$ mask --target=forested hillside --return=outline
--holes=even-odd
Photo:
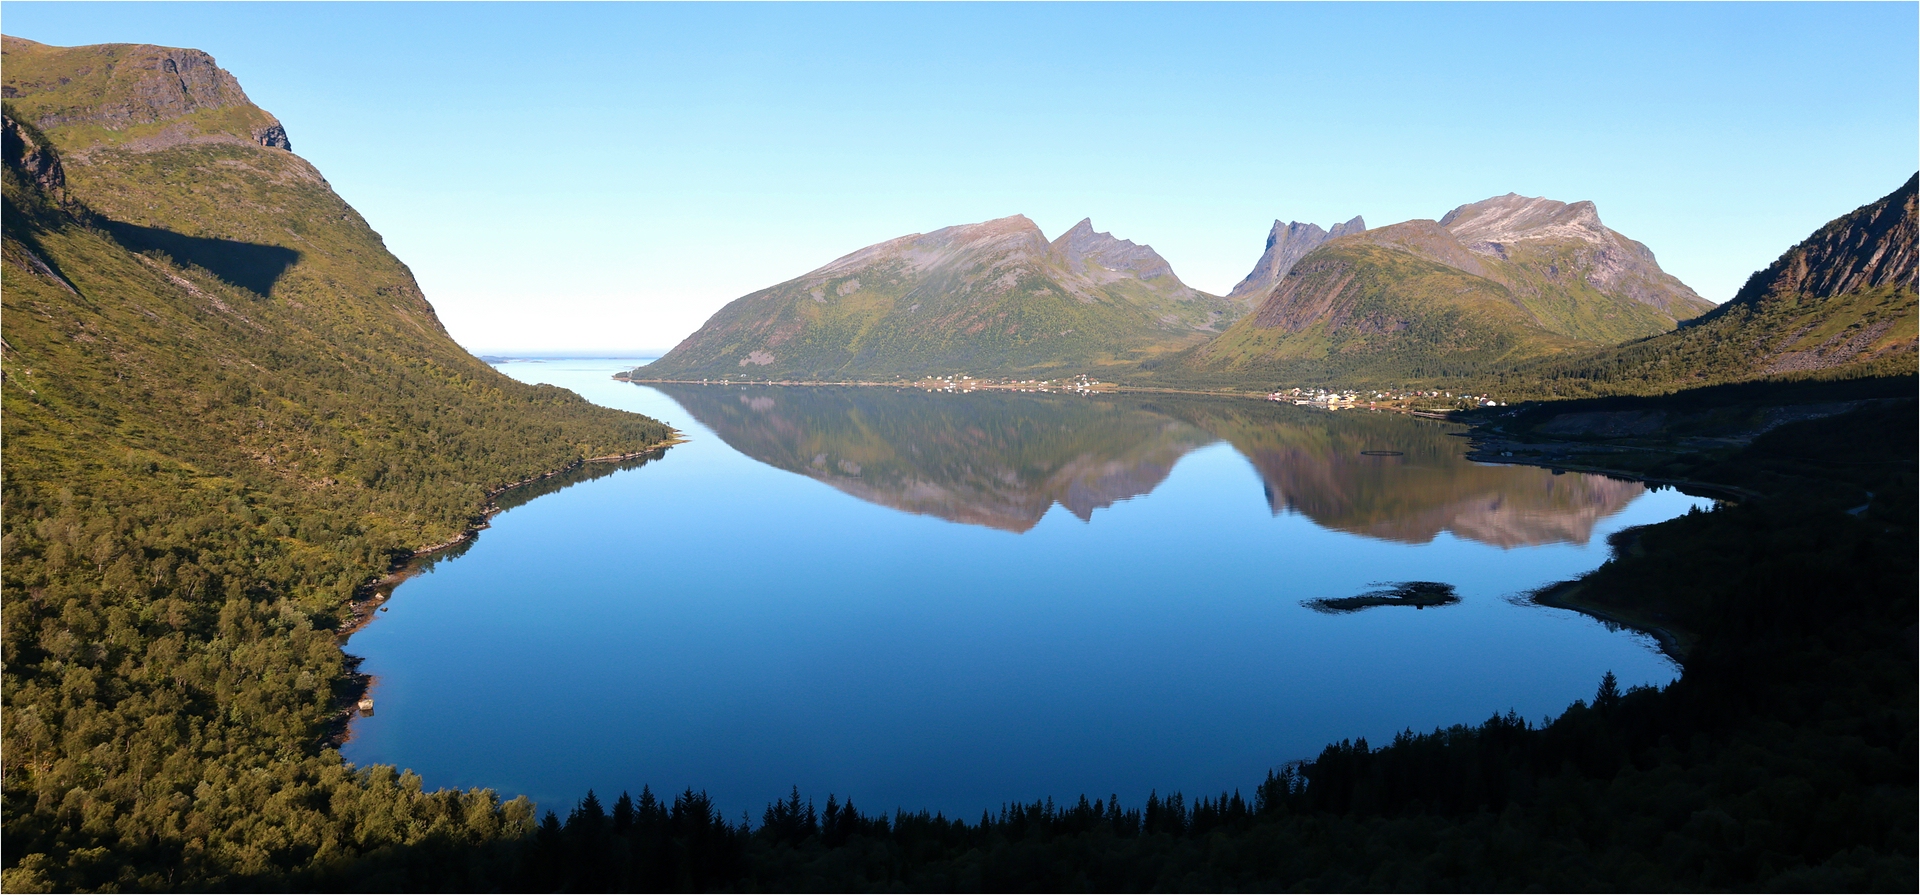
[[[469,355],[448,337],[408,271],[288,142],[284,131],[202,52],[143,46],[53,48],[9,37],[5,40],[4,323],[0,375],[5,474],[0,590],[4,592],[4,887],[10,891],[228,884],[351,859],[370,850],[449,836],[479,841],[531,823],[525,804],[501,806],[490,793],[421,793],[417,778],[348,770],[325,742],[350,682],[337,635],[357,590],[420,548],[460,537],[500,487],[596,457],[645,451],[671,434],[660,422],[591,405],[565,390],[517,384]]]

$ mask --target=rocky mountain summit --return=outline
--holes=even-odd
[[[79,142],[109,145],[134,144],[147,149],[190,143],[245,141],[288,151],[292,150],[282,123],[250,101],[236,79],[203,51],[138,44],[109,44],[70,48],[50,46],[7,35],[0,47],[4,57],[5,82],[0,92],[40,127],[50,131],[87,131],[90,138]],[[88,146],[69,146],[70,152],[85,153]]]
[[[1355,217],[1328,230],[1311,223],[1291,222],[1284,224],[1276,218],[1266,242],[1263,253],[1250,273],[1228,293],[1227,298],[1250,307],[1257,305],[1301,258],[1328,240],[1364,232],[1367,228],[1361,215]]]
[[[1661,333],[1713,306],[1661,269],[1648,248],[1603,225],[1592,202],[1565,203],[1510,194],[1457,207],[1439,220],[1414,220],[1326,240],[1297,260],[1249,313],[1214,341],[1191,352],[1179,363],[1183,375],[1240,377],[1254,373],[1299,381],[1395,381],[1477,373],[1587,345],[1616,343]]]
[[[1187,287],[1153,248],[1096,231],[1087,219],[1050,242],[1030,219],[1017,215],[896,238],[855,251],[807,274],[734,301],[641,375],[651,378],[702,378],[746,375],[754,378],[839,379],[949,371],[1000,373],[1126,362],[1192,346],[1235,316],[1231,302]]]
[[[1843,376],[1914,375],[1920,342],[1920,301],[1916,301],[1916,194],[1917,174],[1890,194],[1827,223],[1751,278],[1732,300],[1667,334],[1614,348],[1537,362],[1516,372],[1518,381],[1549,383],[1557,392],[1571,394],[1645,393],[1776,376]]]
[[[1659,268],[1651,249],[1603,225],[1593,202],[1587,201],[1568,203],[1511,193],[1455,208],[1438,222],[1472,252],[1504,261],[1558,255],[1547,263],[1550,268],[1564,258],[1587,284],[1603,294],[1621,296],[1652,307],[1676,321],[1696,316],[1713,306],[1688,287]],[[1504,277],[1510,287],[1525,289],[1525,277]]]
[[[1161,291],[1167,296],[1183,300],[1196,300],[1202,294],[1178,282],[1169,263],[1150,247],[1114,237],[1109,233],[1094,231],[1090,218],[1083,219],[1048,245],[1055,261],[1069,272],[1071,280],[1090,280],[1100,285],[1127,279],[1151,281],[1173,278],[1161,284]]]

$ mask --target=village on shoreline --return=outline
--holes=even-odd
[[[901,377],[894,380],[795,380],[718,377],[697,379],[652,379],[636,376],[644,367],[614,374],[613,379],[639,384],[654,383],[721,385],[890,387],[948,394],[965,394],[988,391],[1085,395],[1129,392],[1185,394],[1258,399],[1326,410],[1369,409],[1408,412],[1431,412],[1508,406],[1486,394],[1456,394],[1447,390],[1321,388],[1293,388],[1269,392],[1191,389],[1124,385],[1097,379],[1084,374],[1046,379],[977,376],[966,373],[932,375],[911,379]]]

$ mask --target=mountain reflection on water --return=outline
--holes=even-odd
[[[770,466],[808,476],[861,499],[894,509],[1014,532],[1028,532],[1056,502],[1085,522],[1095,510],[1153,491],[1186,453],[1224,439],[1260,474],[1273,513],[1298,512],[1325,528],[1403,543],[1427,543],[1442,532],[1501,547],[1588,542],[1598,520],[1620,511],[1645,491],[1639,483],[1527,467],[1483,465],[1465,460],[1461,426],[1389,413],[1324,411],[1247,400],[1121,395],[1076,396],[986,392],[951,395],[872,387],[793,387],[654,384],[734,449]]]

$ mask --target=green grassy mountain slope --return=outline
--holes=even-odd
[[[1240,381],[1392,383],[1472,374],[1578,346],[1577,340],[1546,330],[1527,314],[1507,286],[1456,265],[1475,263],[1470,254],[1451,259],[1440,252],[1456,245],[1433,221],[1399,224],[1327,243],[1298,262],[1256,311],[1233,324],[1226,332],[1167,367],[1165,373]]]
[[[1458,207],[1442,218],[1439,224],[1487,265],[1487,275],[1508,286],[1528,312],[1548,330],[1585,340],[1616,342],[1672,329],[1679,322],[1710,310],[1714,306],[1663,270],[1647,247],[1603,225],[1592,202],[1562,203],[1547,199],[1509,194]]]
[[[908,236],[864,248],[801,277],[732,301],[672,351],[645,369],[646,378],[693,379],[724,376],[816,380],[873,378],[934,372],[1009,373],[1131,362],[1192,346],[1234,317],[1233,303],[1186,287],[1153,249],[1096,232],[1086,220],[1050,243],[1029,219],[1017,216]]]
[[[1254,310],[1217,339],[1151,372],[1166,379],[1258,379],[1296,382],[1400,383],[1475,374],[1598,343],[1609,344],[1666,331],[1712,306],[1660,269],[1647,248],[1602,225],[1591,202],[1568,203],[1508,195],[1456,208],[1440,221],[1413,221],[1328,240],[1294,264]]]
[[[10,891],[227,885],[330,865],[394,844],[479,840],[532,823],[527,804],[501,806],[491,793],[421,793],[417,779],[347,768],[325,744],[352,677],[336,633],[351,619],[354,592],[418,548],[459,538],[498,488],[595,457],[643,451],[671,434],[660,422],[593,406],[565,390],[517,384],[469,355],[447,336],[404,265],[288,144],[273,117],[249,104],[232,78],[201,52],[142,46],[59,48],[5,38],[4,316],[0,318],[0,430],[4,443],[0,649],[4,649],[4,887]]]
[[[1916,176],[1887,196],[1830,222],[1751,278],[1733,299],[1673,332],[1615,347],[1527,364],[1500,379],[1500,388],[1510,393],[1546,395],[1652,394],[1699,386],[1780,376],[1836,378],[1915,374],[1918,337],[1916,283]]]

